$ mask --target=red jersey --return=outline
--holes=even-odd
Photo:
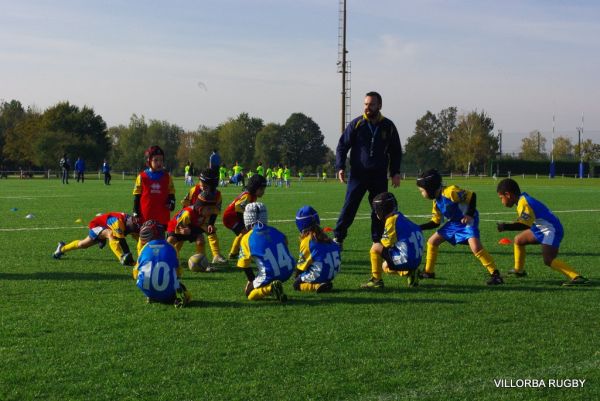
[[[117,212],[109,212],[96,217],[89,222],[88,227],[91,229],[97,227],[108,227],[108,223],[107,220],[111,217],[118,219],[125,223],[127,215],[125,213]]]
[[[173,182],[168,172],[164,171],[153,172],[148,168],[138,175],[133,193],[135,195],[141,195],[140,201],[141,223],[151,219],[156,220],[165,226],[169,223],[170,217],[170,212],[168,204],[170,195],[175,193]]]
[[[243,221],[239,219],[238,213],[243,213],[245,206],[249,203],[255,202],[257,198],[255,195],[251,195],[248,191],[244,191],[237,197],[231,202],[225,210],[223,216],[223,223],[225,227],[231,229],[236,225],[234,224],[241,222],[243,225]]]

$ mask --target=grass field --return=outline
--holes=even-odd
[[[242,294],[246,276],[232,267],[214,274],[184,272],[183,281],[193,293],[194,302],[184,310],[158,304],[148,304],[133,282],[129,270],[119,265],[108,248],[72,252],[59,261],[51,258],[57,242],[86,237],[85,224],[99,212],[131,210],[133,181],[114,180],[108,188],[96,180],[62,186],[58,180],[0,180],[0,311],[0,400],[497,400],[600,400],[600,248],[600,182],[589,179],[519,179],[522,189],[545,202],[562,220],[566,233],[560,255],[593,283],[581,288],[560,287],[565,278],[543,265],[539,248],[528,248],[527,279],[506,278],[506,285],[488,289],[483,269],[466,247],[441,246],[436,280],[423,281],[417,289],[408,289],[400,277],[385,277],[386,289],[378,293],[357,289],[369,276],[369,209],[365,201],[344,245],[342,271],[336,279],[334,292],[327,294],[293,293],[291,281],[284,284],[290,300],[284,305],[271,301],[249,303]],[[334,226],[346,187],[332,181],[293,183],[292,189],[268,188],[263,201],[268,205],[270,222],[288,236],[293,255],[297,253],[298,239],[293,217],[300,205],[311,204],[320,212],[323,225]],[[490,179],[458,179],[451,182],[477,191],[483,244],[495,258],[502,272],[512,268],[512,246],[500,246],[494,222],[514,220],[516,210],[503,208],[495,192],[495,182]],[[395,192],[403,212],[418,222],[425,222],[432,205],[420,197],[413,180],[407,180]],[[497,388],[493,380],[544,379],[547,388]],[[548,388],[550,379],[585,379],[584,388]],[[219,225],[221,245],[226,256],[232,237],[230,232]],[[240,188],[222,188],[224,204],[232,200]],[[176,183],[178,201],[186,191],[181,178]],[[192,244],[183,246],[182,260],[192,255]]]

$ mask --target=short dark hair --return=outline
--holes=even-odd
[[[365,96],[366,97],[373,97],[377,98],[378,101],[381,106],[382,104],[382,99],[381,95],[377,92],[373,91],[369,91]]]
[[[508,192],[517,195],[518,197],[521,193],[520,187],[516,181],[510,178],[507,178],[500,181],[497,186],[497,193],[503,194],[504,193]]]

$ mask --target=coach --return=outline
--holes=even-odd
[[[334,233],[336,243],[342,244],[353,221],[366,191],[370,192],[368,196],[370,206],[374,197],[379,194],[388,190],[388,171],[391,178],[393,187],[398,187],[400,183],[400,167],[402,151],[399,135],[394,123],[381,114],[382,100],[381,95],[376,92],[368,92],[365,98],[363,115],[351,121],[341,136],[336,151],[336,165],[337,177],[342,183],[346,183],[346,162],[348,150],[350,150],[350,171],[344,204],[339,216]],[[384,223],[378,220],[373,209],[371,215],[371,237],[373,242],[380,242],[383,233]]]

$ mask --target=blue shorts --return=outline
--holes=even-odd
[[[88,236],[95,241],[98,241],[98,237],[102,231],[103,231],[107,228],[106,227],[100,226],[92,228],[91,228],[88,233]]]
[[[476,217],[471,225],[466,225],[460,222],[450,221],[443,225],[437,232],[447,241],[454,246],[454,245],[459,244],[466,244],[470,238],[480,238],[480,233],[478,227],[479,220]]]
[[[551,225],[542,227],[536,226],[535,225],[530,228],[539,243],[545,245],[549,245],[555,248],[559,248],[561,242],[563,238],[564,234],[562,227],[556,227]]]
[[[382,257],[387,263],[389,269],[395,271],[405,271],[414,270],[418,268],[422,260],[422,256],[417,256],[410,254],[406,251],[402,252],[395,247],[393,248],[384,248],[382,252]]]

